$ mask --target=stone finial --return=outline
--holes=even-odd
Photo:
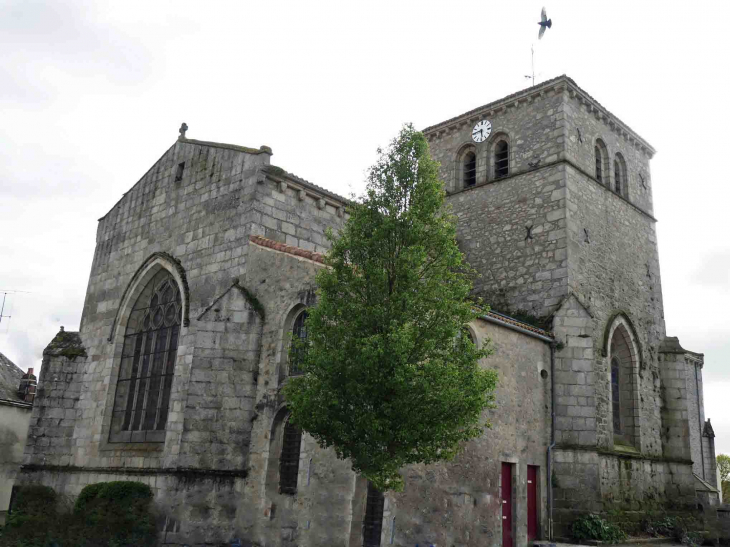
[[[710,419],[708,418],[705,423],[704,429],[703,436],[711,438],[715,437],[714,431],[711,424]]]
[[[60,332],[64,332],[64,326],[60,326]]]
[[[265,153],[271,155],[273,155],[273,152],[271,147],[265,145],[261,145],[259,149],[261,151],[259,152]]]
[[[186,132],[188,129],[187,123],[183,122],[179,130],[180,136],[179,134],[178,140],[181,140],[186,139]]]

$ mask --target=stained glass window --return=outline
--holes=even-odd
[[[363,547],[379,547],[381,544],[381,538],[384,504],[384,495],[379,491],[368,481],[365,517],[363,523]]]
[[[142,292],[133,306],[125,333],[120,370],[116,388],[110,442],[164,442],[166,424],[177,350],[182,309],[180,291],[171,274],[163,269],[155,275]]]
[[[299,367],[304,357],[304,353],[306,352],[306,347],[292,345],[291,348],[289,358],[289,375],[291,376],[301,374],[302,372]],[[293,340],[307,341],[307,332],[305,323],[309,313],[302,311],[295,319],[292,329]]]
[[[300,429],[287,420],[286,424],[284,428],[280,461],[280,493],[295,494],[297,489],[298,476],[302,434]]]
[[[611,384],[613,419],[613,423],[614,433],[621,434],[620,401],[619,367],[620,367],[618,359],[614,357],[611,361]]]

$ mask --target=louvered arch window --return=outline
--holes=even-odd
[[[463,173],[464,187],[470,187],[476,185],[476,174],[477,166],[476,155],[473,151],[468,151],[464,157]]]
[[[497,143],[495,150],[495,178],[500,178],[509,175],[509,146],[508,141],[502,140]]]
[[[180,329],[182,307],[180,290],[172,275],[162,268],[147,284],[133,305],[125,331],[120,370],[116,387],[110,436],[110,442],[164,442],[166,425]]]
[[[284,428],[279,468],[280,481],[279,486],[280,492],[286,494],[296,494],[297,487],[302,434],[301,429],[296,426],[288,420],[287,421]]]

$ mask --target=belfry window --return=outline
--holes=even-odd
[[[603,182],[602,155],[601,149],[597,145],[595,148],[595,170],[596,178],[599,182]]]
[[[289,355],[289,376],[297,375],[302,373],[300,366],[304,358],[306,350],[306,347],[304,347],[293,344],[291,347]],[[300,340],[306,342],[308,335],[307,337],[306,321],[308,317],[308,313],[306,311],[302,311],[294,320],[292,328],[292,337],[293,341]]]
[[[379,491],[368,481],[365,517],[363,523],[363,547],[380,547],[384,506],[384,495]]]
[[[281,493],[290,494],[296,494],[297,488],[302,433],[299,428],[287,420],[283,434],[282,447],[279,466],[280,478],[279,488]]]
[[[151,279],[133,305],[125,332],[119,376],[117,381],[110,435],[110,442],[164,442],[167,417],[177,351],[182,308],[180,291],[172,275],[166,270],[162,269]]]
[[[476,154],[471,151],[464,156],[463,175],[464,187],[470,187],[476,185],[476,172],[477,168],[476,163]]]
[[[500,178],[509,175],[509,144],[503,140],[498,142],[495,148],[495,155],[494,159],[495,163],[495,178]]]

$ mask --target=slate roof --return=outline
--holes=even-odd
[[[24,403],[24,401],[19,397],[17,392],[22,376],[26,373],[0,352],[0,400],[6,400]]]

